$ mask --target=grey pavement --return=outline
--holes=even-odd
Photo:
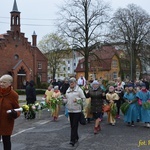
[[[21,101],[22,100],[26,100],[26,95],[19,95],[19,100]],[[37,95],[36,97],[38,101],[42,101],[42,99],[43,95]]]
[[[105,113],[103,121],[102,120],[101,124],[102,129],[99,134],[94,135],[93,133],[94,121],[84,126],[79,124],[79,142],[73,147],[69,146],[70,134],[70,125],[68,119],[64,115],[64,111],[63,106],[57,123],[53,121],[49,111],[46,109],[43,110],[40,115],[38,113],[36,119],[30,120],[26,120],[23,115],[23,114],[16,120],[15,125],[14,131],[12,137],[12,150],[150,150],[150,128],[146,128],[143,123],[135,123],[135,127],[127,126],[123,121],[123,116],[121,116],[121,119],[118,119],[115,126],[112,126],[107,123],[107,116]]]

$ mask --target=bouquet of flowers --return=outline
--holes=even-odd
[[[142,102],[142,107],[147,110],[150,110],[150,100],[147,101],[143,103]]]
[[[85,86],[81,86],[80,88],[84,91],[85,90]]]
[[[40,117],[41,111],[44,107],[44,104],[40,103],[38,103],[34,104],[22,105],[22,107],[20,107],[24,110],[22,112],[24,113],[25,117],[25,118],[30,119],[34,119],[36,115],[36,111],[37,112],[39,113],[39,117]]]
[[[115,103],[112,103],[110,106],[110,113],[111,113],[113,117],[115,117],[117,113],[117,108]]]
[[[125,115],[125,113],[126,113],[128,109],[130,104],[128,102],[124,102],[121,106],[120,108],[123,114]]]
[[[81,98],[77,98],[73,101],[78,104],[83,105],[83,102]]]
[[[85,111],[83,108],[83,100],[81,98],[77,98],[73,101],[76,103],[81,105],[82,112],[86,112]],[[84,104],[84,106],[85,106],[85,105]]]
[[[13,110],[18,111],[19,111],[23,113],[24,113],[25,117],[25,118],[30,119],[34,119],[35,117],[36,112],[40,113],[39,114],[39,118],[40,117],[41,111],[42,109],[47,108],[48,108],[48,105],[44,102],[46,101],[42,102],[38,103],[40,102],[38,102],[34,104],[27,104],[29,105],[25,104],[23,105],[19,108]],[[11,113],[11,110],[8,110],[7,113]]]
[[[52,112],[56,110],[57,105],[61,105],[63,101],[63,97],[61,96],[57,98],[53,97],[50,99],[50,107],[52,111]]]
[[[22,105],[23,112],[28,112],[29,110],[29,106],[27,105]]]
[[[49,106],[45,101],[41,101],[40,103],[41,109],[48,108]]]

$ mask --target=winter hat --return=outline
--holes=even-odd
[[[114,91],[115,87],[114,89],[114,86],[110,86],[109,89],[109,91]]]
[[[59,86],[54,86],[54,90],[58,90],[59,88]]]
[[[91,86],[95,85],[99,85],[100,83],[96,80],[94,80],[91,84]]]
[[[146,87],[146,84],[145,83],[141,83],[140,86],[142,87]]]
[[[134,85],[131,83],[127,85],[129,86],[127,87],[133,87],[134,89]]]

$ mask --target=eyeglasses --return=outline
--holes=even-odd
[[[0,81],[0,84],[7,84],[9,82]]]

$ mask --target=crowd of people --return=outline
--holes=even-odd
[[[53,118],[53,121],[57,122],[62,104],[65,106],[65,113],[69,120],[71,129],[70,136],[70,145],[73,146],[79,141],[78,127],[81,122],[83,111],[87,123],[94,121],[93,131],[95,135],[101,131],[101,122],[103,119],[104,113],[107,112],[107,123],[115,127],[116,123],[116,119],[120,119],[122,116],[124,121],[127,125],[134,127],[136,122],[140,122],[149,129],[150,127],[150,98],[149,83],[145,79],[134,82],[130,81],[126,82],[122,81],[119,76],[115,81],[111,81],[104,83],[102,79],[99,80],[87,81],[82,74],[81,77],[77,79],[73,77],[69,79],[67,77],[63,83],[54,81],[48,87],[43,98],[49,109]],[[11,150],[11,135],[13,130],[14,124],[14,120],[20,116],[20,112],[14,110],[20,107],[18,101],[18,94],[13,90],[12,86],[13,78],[9,75],[3,75],[0,79],[0,133],[3,143],[4,150]],[[31,80],[26,86],[26,97],[27,105],[34,104],[36,101],[36,91],[34,86],[34,82]],[[122,107],[125,103],[127,107],[128,106],[125,112],[121,112]],[[104,112],[104,106],[109,106],[108,110]],[[31,120],[35,118],[35,112],[33,112],[32,116]],[[61,97],[62,103],[57,103]],[[30,117],[25,112],[25,118]],[[10,109],[9,113],[6,112]]]
[[[87,81],[86,80],[82,74],[78,79],[73,77],[69,79],[65,79],[63,83],[58,85],[55,81],[48,90],[53,93],[56,85],[60,94],[63,95],[63,102],[67,110],[69,119],[70,120],[71,130],[70,143],[73,147],[79,138],[78,131],[78,125],[80,121],[81,117],[81,113],[83,110],[87,123],[94,119],[94,135],[101,131],[101,126],[100,124],[103,119],[104,111],[104,105],[109,105],[110,109],[107,113],[107,121],[110,125],[115,126],[116,124],[116,119],[120,119],[121,107],[124,103],[128,104],[128,108],[126,112],[122,115],[125,123],[133,127],[135,124],[135,122],[143,122],[146,127],[150,128],[150,107],[147,109],[145,109],[144,105],[150,105],[150,96],[149,85],[148,81],[144,80],[140,80],[135,82],[130,81],[126,82],[122,81],[119,76],[115,81],[110,81],[106,84],[104,84],[102,78],[101,80]],[[45,100],[50,99],[50,95],[52,96],[54,94],[48,94],[46,90],[45,95]],[[57,113],[57,119],[52,115],[57,121],[59,112]]]

